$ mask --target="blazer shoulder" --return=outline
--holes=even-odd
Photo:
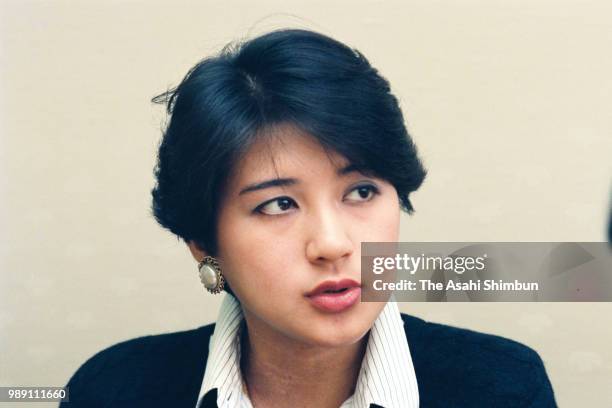
[[[463,406],[482,406],[485,402],[497,407],[529,407],[533,406],[550,407],[556,406],[553,391],[542,360],[535,350],[514,340],[499,336],[447,325],[429,322],[413,316],[402,314],[406,334],[412,354],[420,392],[422,388],[426,402],[429,395],[446,395],[450,401],[463,401]]]
[[[426,346],[429,350],[436,349],[441,353],[460,350],[464,353],[477,353],[483,357],[507,358],[518,362],[535,363],[542,361],[537,352],[531,348],[519,342],[500,336],[474,331],[469,329],[431,322],[406,314],[402,314],[405,330],[409,340],[418,343],[418,346]]]
[[[68,384],[70,404],[66,407],[83,406],[109,406],[120,400],[140,400],[156,393],[170,394],[184,391],[188,388],[198,386],[202,378],[208,353],[208,342],[214,329],[214,323],[196,329],[162,334],[144,336],[117,343],[98,352],[82,364],[69,380]]]

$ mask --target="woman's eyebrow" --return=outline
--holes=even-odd
[[[337,170],[337,174],[340,176],[343,176],[353,172],[362,172],[359,166],[353,164],[349,164],[349,165],[343,167]]]
[[[276,178],[278,179],[273,179],[249,185],[241,190],[238,195],[240,195],[251,192],[273,187],[285,186],[289,186],[298,183],[298,180],[293,178]]]
[[[296,185],[299,181],[294,178],[277,178],[249,185],[242,189],[240,191],[238,195],[243,195],[243,194],[268,188],[277,187]],[[358,166],[350,164],[337,170],[337,174],[340,176],[343,176],[353,172],[361,172]]]

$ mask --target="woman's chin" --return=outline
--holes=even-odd
[[[307,335],[307,343],[321,347],[331,348],[347,346],[354,344],[362,339],[367,333],[371,325],[363,321],[354,321],[349,323],[341,324],[329,322],[314,324],[310,326]]]
[[[363,334],[359,335],[353,335],[353,336],[344,334],[340,335],[333,333],[328,333],[317,337],[311,337],[307,339],[308,343],[314,346],[325,348],[340,348],[352,345],[358,342],[363,338]]]
[[[307,331],[306,337],[310,339],[309,343],[325,347],[340,347],[350,345],[356,343],[366,335],[382,309],[380,305],[373,303],[358,303],[349,311],[341,313],[322,313],[315,311],[309,315],[309,322],[303,326]]]

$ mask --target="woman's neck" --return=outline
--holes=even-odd
[[[252,318],[246,320],[246,327],[243,326],[241,344],[242,353],[241,360],[241,367],[251,402],[255,408],[286,407],[339,407],[347,398],[353,394],[367,343],[368,334],[352,345],[330,348],[313,346],[302,343],[266,328],[262,322]]]

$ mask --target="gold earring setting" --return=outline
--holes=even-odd
[[[216,294],[220,293],[223,290],[225,282],[223,275],[218,262],[214,257],[206,256],[198,265],[200,279],[205,288],[211,293]]]

